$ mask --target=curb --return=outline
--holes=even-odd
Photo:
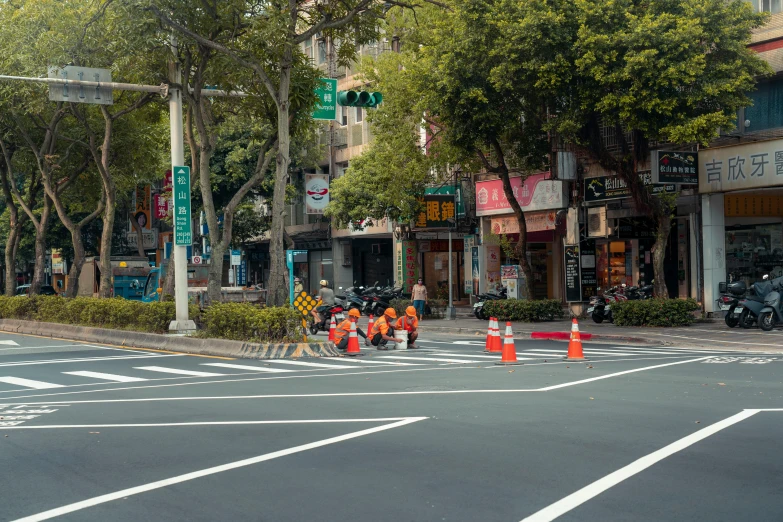
[[[53,323],[7,319],[0,319],[0,331],[46,337],[57,337],[71,340],[131,347],[152,349],[200,355],[207,355],[251,359],[269,359],[315,357],[343,357],[331,342],[303,343],[257,344],[220,339],[204,339],[180,336],[77,326]]]
[[[593,334],[580,332],[581,339],[584,341],[601,341],[625,343],[635,343],[652,345],[657,346],[665,346],[666,342],[638,337],[620,335],[604,334]],[[530,339],[545,340],[562,340],[566,341],[570,339],[570,332],[546,332],[524,331],[517,331],[513,337],[518,340]],[[479,336],[486,335],[486,330],[479,330],[471,328],[452,328],[433,326],[421,326],[420,330],[425,333],[429,332],[438,333],[447,333]]]

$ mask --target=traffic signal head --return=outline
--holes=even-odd
[[[381,103],[383,98],[381,92],[357,91],[339,91],[337,97],[338,104],[343,106],[360,107],[374,108]]]

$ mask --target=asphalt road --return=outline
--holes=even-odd
[[[783,520],[779,495],[783,474],[779,435],[783,429],[783,351],[758,352],[660,347],[585,343],[586,362],[563,362],[567,344],[547,341],[515,341],[520,366],[502,367],[476,339],[429,334],[417,350],[366,353],[365,357],[272,361],[209,358],[2,334],[0,342],[0,520],[135,521],[141,520],[206,521],[523,521],[688,521]]]

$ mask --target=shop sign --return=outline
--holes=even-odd
[[[604,201],[608,200],[626,198],[631,196],[631,191],[626,182],[618,176],[601,176],[597,177],[585,179],[584,186],[584,201],[591,202]],[[637,173],[641,178],[645,186],[653,185],[652,194],[660,194],[661,192],[672,193],[677,191],[676,185],[672,183],[660,184],[654,184],[651,172],[649,171],[641,171]]]
[[[652,182],[656,184],[698,184],[698,153],[694,152],[686,152],[664,151],[659,150],[652,152]]]
[[[591,297],[597,294],[596,252],[595,244],[595,240],[586,240],[581,242],[580,247],[580,257],[581,285],[582,299],[587,300]]]
[[[657,225],[654,221],[648,218],[619,218],[618,235],[618,239],[654,239],[656,236]]]
[[[558,180],[552,180],[550,173],[546,172],[529,176],[527,178],[515,177],[510,179],[513,194],[524,212],[542,210],[558,209],[566,207],[568,202],[565,182]],[[505,194],[501,180],[480,181],[476,185],[476,216],[484,216],[506,214],[512,212],[510,204]]]
[[[748,194],[730,195],[728,194],[724,196],[724,214],[728,217],[778,217],[783,216],[783,196],[747,195]]]
[[[566,297],[566,302],[582,302],[580,265],[580,250],[578,245],[565,245],[564,254]]]
[[[397,265],[396,269],[397,281],[402,284],[404,288],[409,290],[416,284],[418,272],[416,241],[407,240],[405,241],[397,241],[396,245],[397,255]]]
[[[446,195],[452,194],[455,195],[456,207],[456,213],[458,217],[465,217],[466,213],[462,196],[462,190],[461,186],[444,185],[439,187],[430,187],[425,189],[425,195],[435,194]]]
[[[131,218],[136,220],[140,228],[144,230],[151,230],[151,214],[150,203],[151,187],[147,185],[141,187],[137,187],[133,193],[135,210]],[[129,233],[134,230],[133,225],[129,223]]]
[[[149,231],[142,231],[142,248],[146,250],[156,248],[158,244],[158,229],[153,229]],[[138,235],[135,231],[127,233],[126,238],[127,245],[132,249],[138,249]]]
[[[366,219],[350,224],[347,229],[332,229],[332,237],[346,237],[364,235],[371,235],[388,234],[392,232],[389,220],[386,217],[380,220],[367,218]]]
[[[306,174],[305,190],[306,214],[323,214],[325,209],[329,202],[329,176],[324,174]]]
[[[474,244],[474,235],[467,235],[464,237],[463,250],[463,263],[465,259],[466,260],[471,259],[472,251]],[[471,296],[473,287],[473,281],[472,274],[466,270],[464,273],[464,293]]]
[[[156,219],[162,219],[166,218],[169,214],[170,204],[170,200],[161,194],[157,194],[153,196],[153,205]]]
[[[430,194],[419,199],[422,210],[418,213],[415,221],[414,228],[421,229],[453,228],[456,223],[456,209],[454,195]]]
[[[699,156],[699,193],[705,193],[726,192],[783,185],[783,139],[757,143],[752,143],[729,147],[703,150]]]
[[[556,228],[556,214],[555,210],[550,212],[524,213],[527,233],[552,230]],[[518,220],[514,217],[491,218],[491,229],[493,234],[516,234],[520,233]]]
[[[57,249],[52,249],[51,254],[51,262],[52,274],[64,274],[64,260],[61,250]]]
[[[472,247],[471,264],[471,268],[473,287],[473,294],[478,296],[479,292],[480,275],[479,266],[479,247],[477,246]]]

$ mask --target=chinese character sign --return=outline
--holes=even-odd
[[[165,195],[161,194],[157,194],[153,196],[153,205],[156,219],[163,219],[167,217],[169,213],[170,207],[170,202]]]
[[[739,145],[735,146],[704,150],[699,153],[699,193],[707,193],[726,192],[741,190],[779,186],[783,184],[783,139]]]
[[[402,284],[405,291],[410,292],[410,289],[416,284],[419,271],[418,264],[418,254],[416,245],[416,241],[398,241],[396,245],[397,257],[397,270],[398,282]]]
[[[135,193],[135,211],[132,217],[138,224],[141,229],[146,230],[151,230],[150,185],[141,187],[137,187]],[[131,226],[130,231],[133,231],[133,226]]]
[[[321,78],[321,84],[314,90],[318,100],[315,109],[312,114],[313,119],[320,120],[336,120],[337,90],[337,79],[327,79]]]
[[[698,153],[694,152],[685,152],[659,151],[652,152],[652,175],[654,183],[694,184],[698,184]]]
[[[525,178],[513,176],[510,180],[513,194],[524,212],[532,211],[565,208],[569,202],[565,182],[560,180],[552,180],[549,172],[531,175]],[[481,181],[476,183],[476,212],[478,216],[508,214],[512,212],[510,204],[506,196],[502,184],[502,180]]]
[[[415,218],[414,227],[418,229],[454,228],[456,224],[456,207],[454,195],[432,194],[428,194],[419,200],[421,209]]]
[[[190,246],[192,242],[191,203],[190,180],[190,167],[184,166],[174,167],[173,184],[174,210],[174,225],[175,245],[180,246]]]

